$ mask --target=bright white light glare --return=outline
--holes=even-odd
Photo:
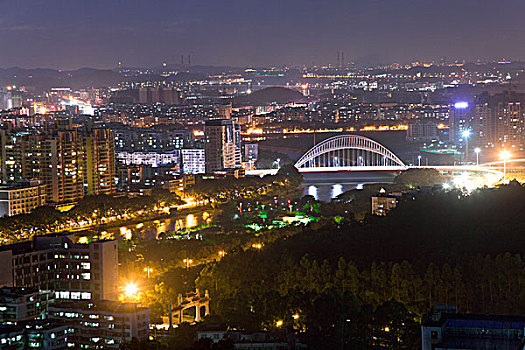
[[[317,187],[313,185],[312,185],[308,187],[308,195],[312,196],[316,199],[314,200],[318,200],[318,196]]]
[[[479,148],[475,148],[474,151],[475,153],[479,154],[481,151],[482,150],[478,147]]]
[[[132,297],[138,292],[138,288],[136,284],[134,283],[130,283],[126,285],[124,289],[124,292],[127,297]]]
[[[332,189],[331,198],[335,198],[341,194],[343,193],[343,186],[340,184],[334,184],[332,187]]]
[[[468,108],[469,105],[468,102],[464,101],[459,101],[461,102],[456,102],[454,105],[455,108],[458,109],[464,109]]]
[[[447,183],[444,183],[442,186],[443,189],[449,189],[450,187],[451,186]]]
[[[462,131],[462,136],[466,138],[468,138],[470,135],[470,130],[466,129],[467,130]]]

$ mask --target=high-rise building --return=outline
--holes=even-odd
[[[485,146],[489,146],[493,145],[493,126],[492,109],[489,103],[488,96],[484,95],[478,98],[475,108],[475,114],[473,122],[472,144],[478,147]]]
[[[14,181],[38,179],[46,186],[46,198],[47,202],[64,203],[76,202],[86,194],[111,194],[115,192],[115,144],[113,134],[109,129],[99,128],[91,128],[79,131],[73,130],[71,124],[59,122],[38,134],[22,133],[4,129],[0,130],[0,141],[2,148],[0,155],[0,166],[2,183],[7,184]]]
[[[143,104],[162,103],[169,105],[179,105],[179,94],[177,89],[173,88],[169,88],[163,87],[164,88],[156,87],[145,87],[139,89],[139,97],[138,102]]]
[[[234,121],[230,119],[219,119],[217,120],[207,120],[205,126],[205,148],[206,172],[212,172],[218,170],[240,168],[242,162],[241,155],[241,146],[240,127],[236,125]]]
[[[460,101],[455,103],[450,106],[449,115],[449,142],[457,144],[463,142],[463,131],[470,130],[474,116],[474,109],[469,102],[465,101]]]
[[[494,144],[498,146],[507,147],[518,147],[523,145],[524,127],[524,112],[521,101],[512,99],[512,100],[503,99],[495,103],[494,110],[494,125],[495,129],[494,138]]]
[[[116,172],[115,161],[115,145],[113,133],[110,129],[102,128],[95,128],[90,132],[83,136],[84,156],[84,178],[86,195],[111,194],[115,193],[116,188],[115,179]]]
[[[471,144],[480,147],[484,146],[501,147],[522,147],[525,143],[525,136],[524,127],[525,111],[523,107],[525,100],[525,94],[507,92],[491,95],[485,92],[479,95],[476,99],[475,112],[471,124],[471,130],[473,131]]]
[[[52,134],[44,136],[44,140],[41,143],[40,156],[40,173],[39,178],[47,187],[47,196],[48,200],[56,203],[67,203],[76,202],[84,196],[83,144],[76,130],[56,130]]]

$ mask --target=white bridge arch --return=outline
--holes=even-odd
[[[407,168],[405,164],[392,152],[378,142],[362,136],[349,134],[351,135],[340,135],[325,140],[313,147],[308,151],[296,162],[295,167],[301,171],[330,169],[335,170],[339,169],[351,171],[352,169],[359,170],[403,170]]]

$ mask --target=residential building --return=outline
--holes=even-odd
[[[482,315],[476,314],[466,314],[451,312],[435,312],[425,319],[422,324],[422,350],[482,349],[523,349],[525,346],[525,316]]]
[[[194,185],[195,185],[195,176],[190,174],[184,174],[172,180],[167,181],[167,186],[169,191],[173,193],[175,193],[179,195],[184,195],[184,192],[190,187]]]
[[[379,194],[371,197],[371,213],[375,215],[386,216],[388,212],[396,207],[398,202],[398,196],[391,194],[387,194],[384,189],[381,189]]]
[[[0,286],[21,287],[34,287],[40,290],[49,290],[53,292],[56,299],[66,299],[79,300],[96,299],[117,300],[118,270],[118,259],[117,242],[112,240],[92,242],[88,244],[79,244],[73,243],[70,237],[62,235],[35,236],[33,240],[0,247],[0,263],[3,267],[0,271]]]
[[[204,149],[181,149],[182,166],[182,170],[184,174],[202,174],[206,172],[205,151]]]
[[[126,151],[118,152],[117,155],[118,162],[123,164],[130,165],[149,165],[153,167],[158,167],[164,165],[173,165],[180,166],[180,150],[175,150],[167,153],[159,152],[128,152]]]
[[[4,184],[14,181],[29,179],[38,179],[45,185],[47,201],[57,203],[72,203],[77,201],[87,194],[111,194],[115,192],[115,181],[116,173],[114,157],[114,146],[113,134],[109,129],[87,128],[83,130],[74,130],[70,120],[58,120],[43,130],[32,134],[15,132],[4,129],[0,131],[0,141],[2,148],[0,159],[1,179]]]
[[[242,162],[241,155],[241,143],[240,128],[232,119],[219,119],[215,120],[207,120],[205,126],[205,148],[206,172],[210,173],[216,170],[227,169],[240,168]]]
[[[124,303],[116,301],[105,301],[67,302],[54,304],[49,306],[49,318],[69,322],[74,330],[71,338],[68,342],[73,343],[75,348],[94,348],[115,349],[119,348],[120,343],[130,341],[134,338],[139,340],[148,339],[149,333],[149,308],[141,307],[134,303]]]
[[[115,175],[115,143],[113,133],[110,129],[104,128],[95,128],[89,131],[83,136],[84,160],[84,173],[85,195],[92,195],[105,194],[109,195],[114,194],[116,190]]]
[[[144,104],[163,103],[169,105],[175,105],[179,104],[179,94],[176,88],[156,87],[145,87],[138,90],[139,96],[138,102]]]
[[[48,304],[53,301],[54,294],[52,295],[51,291],[39,290],[35,288],[15,287],[2,287],[0,290],[0,324],[12,323],[39,318],[44,318],[46,314]]]
[[[433,121],[416,120],[409,122],[407,131],[406,140],[409,142],[427,142],[438,139],[438,131],[436,123]]]
[[[494,107],[494,144],[498,146],[507,147],[521,147],[524,143],[524,115],[525,111],[522,107],[522,102],[518,100],[502,100],[497,102]]]
[[[217,343],[222,340],[231,340],[236,350],[285,350],[290,348],[291,343],[294,349],[307,349],[307,345],[300,342],[294,335],[288,334],[284,331],[269,331],[249,332],[235,329],[231,329],[225,324],[207,324],[197,331],[197,340],[206,339],[210,339],[213,343]]]
[[[77,131],[73,130],[55,130],[52,134],[45,136],[41,144],[41,149],[36,151],[40,151],[40,171],[39,178],[46,186],[48,201],[59,203],[69,203],[76,202],[84,196],[83,148],[82,143]]]
[[[449,115],[449,142],[456,144],[461,144],[465,141],[463,136],[463,132],[467,130],[471,131],[472,126],[474,117],[475,108],[473,108],[470,102],[464,101],[459,101],[450,106]]]
[[[244,146],[244,161],[248,163],[253,166],[254,166],[258,159],[258,143],[252,143],[245,143]]]
[[[11,216],[28,213],[37,208],[46,204],[46,185],[41,184],[39,180],[34,180],[29,182],[19,182],[8,186],[4,185],[0,185],[0,217]]]
[[[58,320],[32,320],[34,321],[19,322],[15,324],[0,326],[0,349],[18,350],[33,349],[52,350],[67,349],[76,346],[69,340],[74,330],[69,324]]]

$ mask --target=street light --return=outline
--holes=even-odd
[[[463,129],[462,135],[465,140],[465,161],[469,160],[468,159],[468,139],[470,135],[470,131],[469,129],[465,129],[464,131]]]
[[[129,299],[132,299],[138,292],[138,287],[135,283],[131,282],[124,287],[124,292],[125,296]]]
[[[510,153],[507,151],[502,151],[500,154],[500,155],[504,162],[504,181],[506,181],[506,163],[507,161],[510,157]]]
[[[147,272],[147,277],[149,280],[150,276],[150,272],[152,272],[153,270],[153,269],[149,267],[145,267],[144,270],[144,272]]]
[[[191,265],[193,261],[192,260],[192,259],[187,258],[182,261],[186,264],[187,270],[188,272],[189,270],[190,263]]]
[[[479,154],[481,151],[482,150],[478,147],[474,149],[474,151],[476,154],[476,165],[479,165]]]

